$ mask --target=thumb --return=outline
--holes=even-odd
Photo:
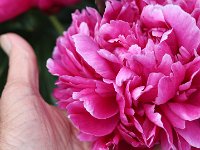
[[[38,71],[35,54],[34,53],[32,48],[24,39],[17,35],[13,33],[9,33],[1,36],[0,37],[0,44],[2,48],[7,54],[9,58],[9,68],[8,75],[7,84],[16,83],[25,83],[35,88],[35,87],[38,88]]]

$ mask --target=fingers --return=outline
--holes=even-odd
[[[37,88],[38,86],[38,71],[35,54],[34,53],[32,48],[31,47],[24,39],[17,35],[13,33],[9,33],[1,36],[0,37],[0,44],[2,48],[7,54],[9,58],[9,69],[8,74],[7,85],[14,83],[24,83]]]

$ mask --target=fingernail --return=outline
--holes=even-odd
[[[10,50],[11,52],[12,47],[12,43],[8,36],[5,34],[3,35],[1,35],[0,38],[0,44],[2,48],[5,52],[5,53],[9,54]]]

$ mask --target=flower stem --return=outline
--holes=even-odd
[[[56,17],[53,15],[49,17],[49,19],[52,24],[59,35],[61,35],[63,33],[64,29],[63,25],[61,24],[57,18],[58,17]]]

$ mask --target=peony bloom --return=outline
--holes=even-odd
[[[53,58],[48,60],[47,65],[50,73],[58,77],[57,86],[54,92],[54,96],[58,101],[58,106],[67,111],[68,116],[74,125],[80,132],[78,138],[83,141],[89,141],[93,142],[93,149],[98,150],[119,149],[117,150],[146,149],[151,149],[158,145],[163,150],[189,150],[193,148],[200,148],[200,55],[200,26],[199,22],[200,8],[199,1],[190,1],[190,5],[186,5],[187,0],[181,0],[177,2],[170,1],[170,4],[163,0],[145,0],[141,1],[129,0],[110,0],[106,2],[106,8],[102,17],[95,9],[87,8],[81,12],[77,11],[72,15],[73,21],[70,27],[57,41],[57,45],[54,50],[53,54]]]
[[[13,18],[19,15],[32,8],[32,7],[36,7],[43,10],[47,11],[48,10],[53,10],[56,8],[70,5],[74,4],[80,0],[16,0],[0,0],[0,22],[3,22]]]

